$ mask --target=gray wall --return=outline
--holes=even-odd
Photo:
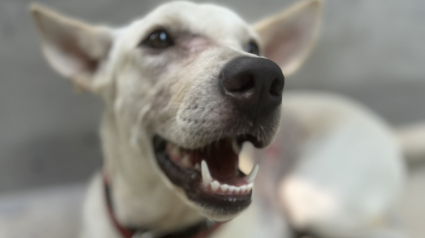
[[[47,66],[40,52],[36,33],[27,10],[30,1],[20,0],[0,0],[0,192],[86,180],[95,168],[99,168],[101,157],[97,135],[97,129],[103,102],[90,95],[75,93],[70,83],[56,74]],[[425,118],[425,0],[327,0],[325,4],[324,20],[322,34],[315,50],[303,69],[298,74],[287,80],[287,89],[311,89],[338,92],[357,99],[369,106],[395,125],[414,122]],[[131,20],[146,13],[162,1],[86,0],[42,0],[41,2],[57,9],[64,13],[94,22],[122,25]],[[231,7],[251,22],[285,7],[294,1],[224,0],[215,2]]]

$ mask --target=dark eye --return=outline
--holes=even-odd
[[[257,55],[259,55],[259,48],[257,44],[258,43],[253,42],[255,41],[251,41],[247,44],[246,49],[246,51],[249,53]]]
[[[161,29],[153,31],[144,41],[143,39],[142,45],[157,49],[163,49],[173,45],[174,44],[173,40],[169,34],[164,30],[162,29]]]

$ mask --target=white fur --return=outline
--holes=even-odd
[[[145,17],[119,29],[92,26],[60,15],[40,6],[33,6],[32,11],[40,32],[46,58],[57,71],[70,79],[79,87],[99,95],[105,99],[106,106],[101,127],[102,146],[105,159],[103,169],[111,181],[113,203],[117,219],[123,226],[146,227],[156,232],[169,231],[190,225],[206,217],[222,220],[236,217],[221,217],[189,201],[181,189],[171,184],[156,164],[151,143],[152,134],[156,134],[187,148],[195,148],[207,144],[224,133],[230,110],[210,88],[223,65],[235,57],[247,54],[242,45],[251,39],[259,41],[262,50],[280,65],[286,77],[296,71],[308,55],[317,35],[321,1],[307,0],[280,14],[264,20],[252,27],[230,10],[210,4],[196,4],[185,2],[173,2],[161,6]],[[260,172],[254,203],[248,210],[221,228],[213,237],[290,237],[288,222],[294,227],[330,237],[357,237],[382,229],[374,225],[374,221],[383,218],[399,191],[403,180],[403,168],[400,150],[387,126],[372,113],[341,98],[307,93],[293,94],[283,97],[283,123],[278,136],[291,141],[282,130],[297,128],[295,135],[301,139],[291,147],[297,155],[291,171],[272,173],[287,157],[275,156],[273,166],[264,166],[266,171]],[[85,224],[82,237],[119,238],[106,212],[101,177],[98,173],[91,184],[85,206]],[[138,44],[157,26],[165,26],[179,36],[178,48],[155,55]],[[204,131],[203,135],[198,137],[188,134],[190,130]],[[273,130],[264,138],[269,142],[277,131]],[[249,158],[245,156],[240,163],[250,164]],[[258,159],[269,155],[256,152]],[[203,123],[191,123],[187,119],[198,120]]]

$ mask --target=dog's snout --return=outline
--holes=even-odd
[[[243,56],[232,60],[225,65],[220,74],[221,87],[225,95],[231,98],[237,109],[256,121],[267,114],[272,111],[280,105],[282,98],[282,94],[284,86],[284,77],[280,68],[277,64],[270,60],[262,58]]]

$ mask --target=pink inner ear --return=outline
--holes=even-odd
[[[75,36],[71,36],[69,35],[67,36],[61,36],[61,38],[58,43],[61,47],[58,47],[62,52],[65,55],[67,55],[77,61],[81,68],[80,70],[86,72],[94,72],[98,67],[98,60],[94,58],[87,54],[87,52],[82,48],[81,43]]]
[[[306,37],[303,36],[303,32],[297,27],[292,27],[283,31],[277,32],[271,40],[267,45],[265,51],[265,56],[275,62],[283,68],[287,65],[291,63],[291,61],[295,59],[305,46],[305,41]]]

